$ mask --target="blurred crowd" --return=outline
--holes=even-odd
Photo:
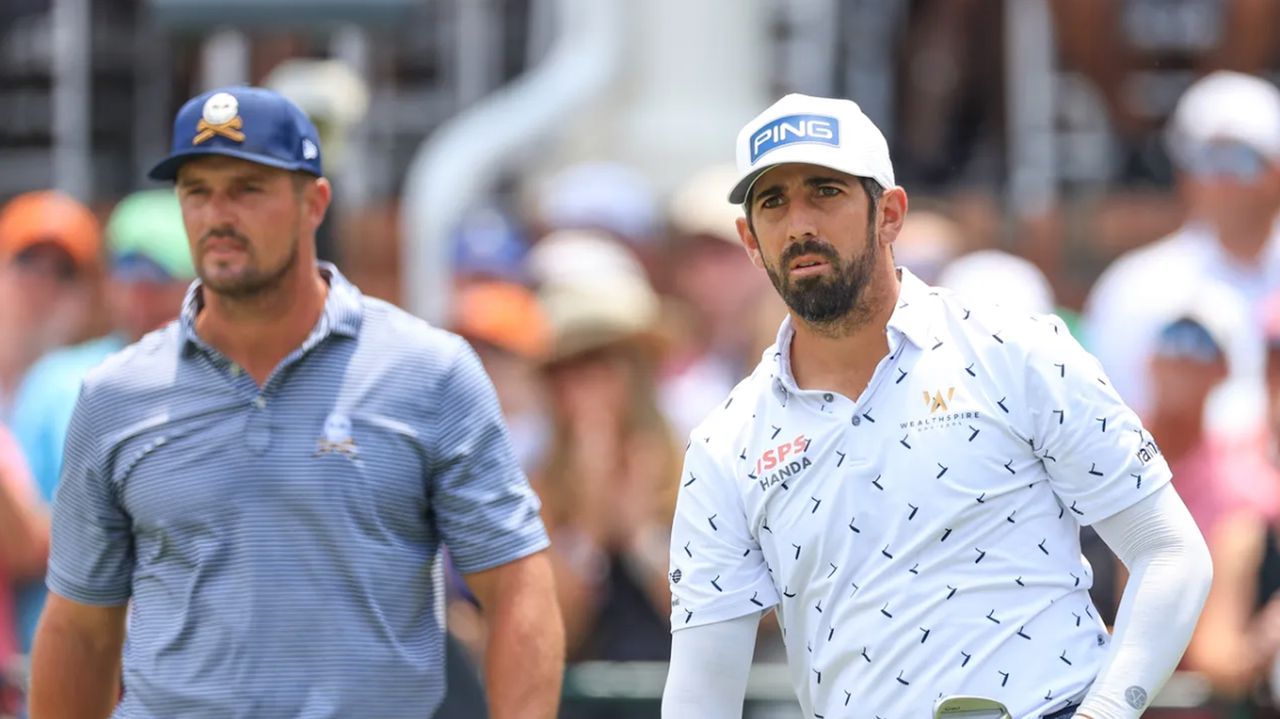
[[[664,197],[634,168],[607,162],[575,164],[531,184],[525,202],[475,209],[455,231],[450,328],[471,341],[493,381],[517,452],[543,503],[571,660],[666,660],[669,651],[667,573],[669,531],[687,434],[749,372],[773,341],[785,308],[741,247],[736,221],[742,211],[726,201],[734,169],[710,166]],[[1209,679],[1216,707],[1244,707],[1255,716],[1280,715],[1280,587],[1280,89],[1258,76],[1222,71],[1206,74],[1179,97],[1152,153],[1145,121],[1108,79],[1123,62],[1080,51],[1090,43],[1067,32],[1063,53],[1097,84],[1121,132],[1126,172],[1142,177],[1168,172],[1180,225],[1168,235],[1126,237],[1127,250],[1090,283],[1085,299],[1063,295],[1062,269],[1031,244],[1007,243],[984,204],[927,194],[969,160],[946,155],[966,108],[922,92],[902,134],[911,151],[898,158],[921,185],[895,250],[896,260],[923,279],[991,302],[1062,316],[1136,410],[1173,468],[1175,485],[1207,539],[1215,560],[1214,589],[1182,667]],[[42,583],[49,539],[49,508],[57,485],[66,428],[83,375],[103,358],[175,317],[194,274],[176,199],[168,189],[137,192],[106,208],[89,208],[55,191],[37,190],[8,199],[0,208],[0,668],[0,717],[19,712],[17,659],[27,653],[44,596]],[[454,693],[440,716],[481,717],[475,683],[485,626],[463,583],[454,576],[449,613]],[[1086,534],[1095,601],[1105,617],[1115,618],[1124,569],[1100,542]],[[964,88],[983,77],[980,52],[955,63],[966,102],[992,110],[1002,106]],[[656,717],[653,708],[566,706],[568,719]],[[944,26],[972,2],[933,3],[923,22]],[[782,658],[778,634],[762,631],[757,661]],[[1053,4],[1083,29],[1093,2]]]

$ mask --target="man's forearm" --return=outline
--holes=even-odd
[[[42,621],[37,631],[33,653],[29,704],[31,719],[96,719],[109,717],[118,700],[121,661],[119,645],[103,644],[81,634],[72,627],[49,621]]]
[[[754,613],[741,617],[673,632],[671,659],[662,701],[662,716],[666,719],[683,719],[690,716],[705,719],[740,719],[761,615]]]
[[[1174,671],[1188,643],[1207,594],[1212,574],[1211,564],[1206,546],[1187,510],[1172,488],[1167,486],[1135,506],[1094,525],[1100,535],[1131,570],[1119,610],[1110,656],[1078,711],[1078,716],[1102,719],[1138,717]]]
[[[522,574],[523,582],[508,584],[485,611],[490,627],[485,663],[486,671],[485,680],[491,719],[552,719],[557,715],[564,663],[564,635],[561,617],[556,601],[550,567],[545,556],[537,556]]]

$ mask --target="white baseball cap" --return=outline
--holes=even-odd
[[[789,93],[746,124],[738,134],[736,145],[736,162],[739,179],[729,195],[729,202],[743,204],[752,186],[761,175],[776,166],[791,163],[811,164],[826,167],[855,176],[872,178],[886,189],[896,185],[886,140],[880,131],[853,101]]]
[[[1171,153],[1180,161],[1196,147],[1212,142],[1225,140],[1242,142],[1273,160],[1280,160],[1280,89],[1270,82],[1255,76],[1229,71],[1216,71],[1197,81],[1179,99],[1167,132],[1167,140]]]

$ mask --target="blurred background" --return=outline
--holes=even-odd
[[[1280,633],[1277,437],[1280,382],[1280,98],[1280,0],[201,0],[1,0],[0,5],[0,666],[0,717],[20,716],[26,651],[43,596],[40,588],[65,424],[82,374],[109,353],[174,316],[193,273],[172,193],[144,173],[166,150],[174,111],[194,93],[241,82],[273,87],[296,101],[316,122],[336,200],[320,235],[320,252],[363,288],[469,338],[493,377],[518,452],[545,505],[571,658],[563,718],[656,717],[669,643],[666,549],[686,433],[756,364],[785,311],[739,246],[728,202],[736,130],[785,91],[854,98],[884,132],[912,209],[895,257],[924,280],[1065,319],[1155,435],[1216,558],[1215,589],[1182,668],[1149,714],[1188,717],[1273,716]],[[487,629],[458,578],[452,579],[450,700],[437,717],[484,717],[478,659]],[[797,717],[776,631],[765,619],[747,713],[754,718]],[[1086,530],[1095,601],[1109,622],[1117,606],[1124,570]]]

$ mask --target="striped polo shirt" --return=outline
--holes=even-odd
[[[319,267],[330,288],[322,316],[305,342],[281,362],[262,386],[196,335],[194,324],[202,300],[195,282],[178,320],[109,358],[86,378],[71,421],[63,471],[54,506],[52,546],[47,581],[51,591],[84,604],[132,606],[124,657],[125,694],[115,717],[429,717],[444,696],[442,544],[463,573],[482,571],[523,557],[548,546],[538,504],[511,450],[492,386],[466,342],[376,299],[366,298],[330,264]]]

